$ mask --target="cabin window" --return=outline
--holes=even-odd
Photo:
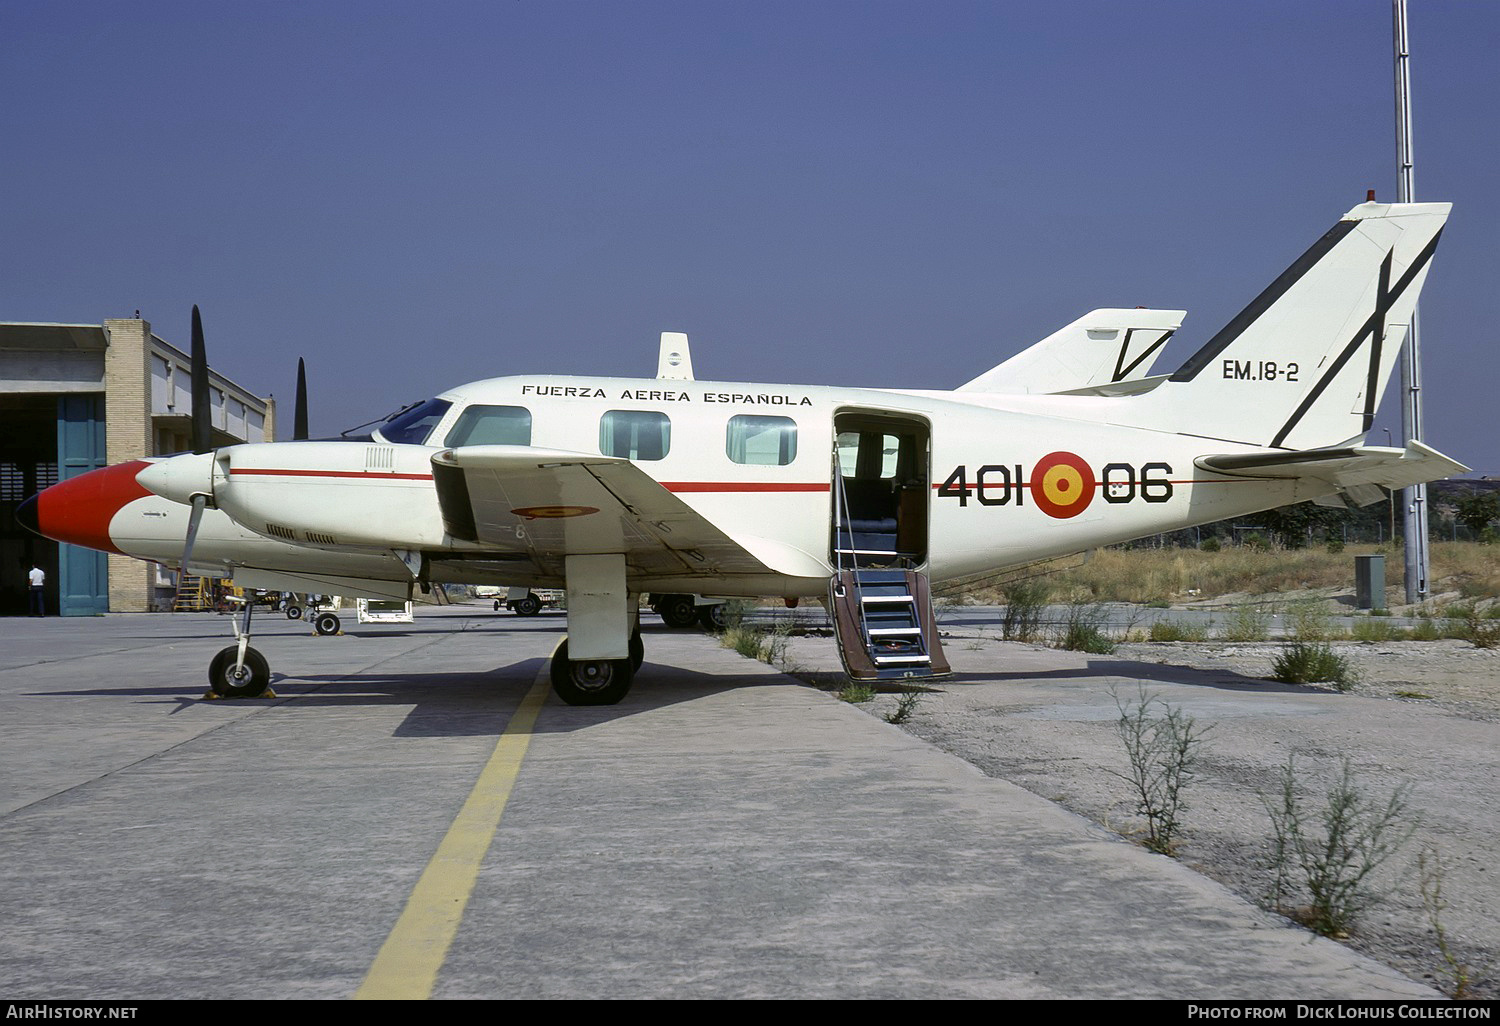
[[[527,446],[531,445],[532,415],[523,407],[480,405],[466,407],[443,443],[448,446],[491,445],[510,445]]]
[[[751,465],[784,466],[793,462],[797,453],[797,425],[791,418],[777,416],[740,415],[731,418],[727,426],[726,449],[728,456],[734,463]]]
[[[606,456],[621,457],[636,461],[654,461],[664,459],[670,448],[670,419],[665,415],[658,412],[614,410],[604,413],[600,422],[599,443],[600,453]]]
[[[430,399],[397,413],[377,428],[376,432],[383,441],[399,444],[422,444],[450,408],[452,403],[441,399]]]

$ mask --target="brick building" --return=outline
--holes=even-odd
[[[149,323],[137,317],[105,320],[102,325],[0,323],[0,616],[25,612],[26,572],[34,562],[48,573],[47,598],[49,612],[69,615],[150,610],[169,606],[173,575],[155,565],[37,538],[14,523],[14,510],[24,499],[50,484],[102,466],[190,449],[191,361],[186,353],[153,334]],[[214,445],[275,440],[275,404],[210,371],[211,403]]]

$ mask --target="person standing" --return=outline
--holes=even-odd
[[[46,576],[45,572],[34,564],[28,575],[29,586],[30,616],[46,616],[44,591]]]

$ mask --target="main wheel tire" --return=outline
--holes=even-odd
[[[533,594],[528,595],[512,604],[511,608],[518,616],[534,616],[540,613],[542,606],[541,600]]]
[[[286,617],[290,620],[296,620],[301,618],[302,614],[302,609],[299,605],[293,604],[289,604],[285,609]]]
[[[722,631],[728,627],[728,603],[717,603],[710,605],[706,605],[698,608],[697,617],[700,624],[706,629],[712,631]]]
[[[632,632],[629,643],[629,656],[633,674],[640,671],[644,659],[644,645],[639,630]]]
[[[328,636],[338,634],[341,624],[338,616],[330,612],[319,613],[314,620],[314,630],[319,635]]]
[[[568,645],[565,639],[552,656],[550,668],[553,690],[564,703],[575,706],[612,705],[622,700],[629,691],[634,675],[632,659],[571,661],[568,657]]]
[[[672,628],[683,628],[692,626],[697,620],[698,612],[692,596],[688,595],[668,595],[658,605],[658,612],[665,624]]]
[[[238,645],[231,645],[218,653],[211,662],[209,673],[210,686],[214,693],[226,698],[257,697],[266,691],[270,683],[270,673],[268,663],[263,655],[253,648],[246,648],[243,665],[237,672]]]

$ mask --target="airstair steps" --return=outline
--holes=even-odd
[[[930,595],[925,574],[910,570],[869,570],[853,569],[840,571],[830,580],[830,606],[834,614],[835,632],[846,671],[853,680],[921,680],[951,673],[934,623]]]

